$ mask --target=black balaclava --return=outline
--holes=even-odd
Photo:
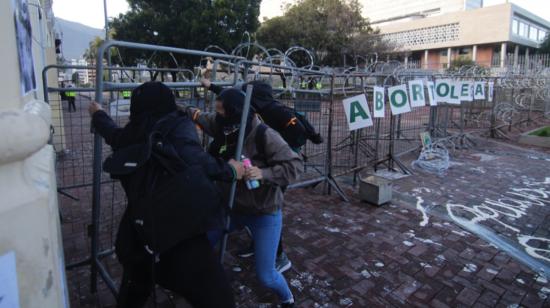
[[[175,102],[175,98],[171,90],[167,86],[160,82],[146,82],[132,91],[130,109],[130,121],[139,121],[145,118],[153,118],[158,119],[165,115],[178,110]]]
[[[242,113],[243,111],[245,99],[245,94],[240,90],[233,88],[229,88],[222,91],[218,97],[217,100],[221,101],[225,112],[223,116],[219,114],[216,115],[216,122],[219,129],[216,133],[209,149],[210,154],[217,157],[221,157],[227,160],[234,157],[237,143]],[[249,134],[252,128],[251,122],[252,122],[255,113],[254,108],[251,107],[248,114],[247,122],[245,132],[245,138]]]
[[[155,124],[163,117],[177,110],[174,96],[169,88],[165,85],[159,82],[147,82],[134,89],[131,96],[130,113],[130,119],[125,129],[129,132],[126,136],[125,143],[130,144],[140,143],[146,140],[146,138],[151,132]]]
[[[248,84],[253,86],[252,97],[252,106],[259,112],[261,112],[267,107],[274,101],[273,92],[271,85],[264,81],[258,80],[247,82],[241,86],[241,90],[245,92]]]

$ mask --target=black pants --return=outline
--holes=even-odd
[[[129,308],[136,308],[143,307],[150,295],[154,287],[153,276],[159,285],[182,296],[195,308],[233,308],[235,305],[231,287],[220,264],[214,254],[206,235],[201,236],[186,240],[171,250],[161,255],[159,262],[155,264],[153,274],[153,264],[151,258],[145,257],[130,265],[123,265],[123,277],[118,300],[118,307]]]
[[[73,111],[76,111],[75,98],[73,97],[69,97],[68,100],[68,111],[71,112],[71,108]]]

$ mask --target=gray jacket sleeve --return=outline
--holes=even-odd
[[[265,153],[268,167],[264,168],[261,168],[262,172],[263,180],[273,183],[280,186],[286,186],[298,179],[299,175],[304,171],[303,161],[299,154],[293,151],[278,133],[271,129],[267,129],[265,135]]]
[[[202,112],[200,109],[186,105],[179,106],[180,110],[187,113],[187,114],[206,134],[210,136],[214,136],[217,129],[216,120],[215,122],[216,113],[212,112]]]

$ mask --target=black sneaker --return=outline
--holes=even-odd
[[[254,246],[252,243],[250,246],[237,252],[237,256],[241,258],[248,258],[254,255]]]
[[[283,303],[281,304],[281,308],[293,308],[295,307],[294,302],[290,303]]]
[[[283,252],[281,255],[277,256],[276,262],[275,264],[276,270],[280,273],[282,273],[288,270],[292,267],[291,261],[288,258],[286,254],[286,253]]]

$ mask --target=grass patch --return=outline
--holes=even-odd
[[[528,134],[532,136],[545,137],[550,137],[550,126],[546,126],[530,133]]]

